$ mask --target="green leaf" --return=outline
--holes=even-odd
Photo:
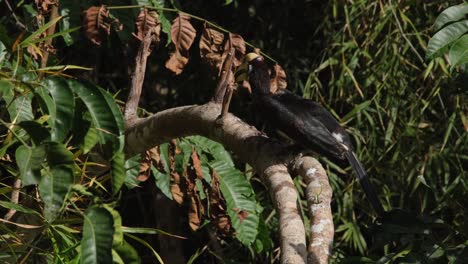
[[[20,178],[23,182],[23,186],[26,186],[40,183],[41,175],[40,171],[42,167],[42,163],[44,162],[46,154],[45,153],[45,149],[43,145],[32,148],[23,145],[18,147],[15,153],[16,160],[18,167],[20,171]]]
[[[85,138],[84,136],[82,144],[80,144],[82,149],[85,154],[89,152],[95,145],[99,143],[99,138],[100,140],[99,134],[95,127],[90,127],[86,133]]]
[[[113,216],[109,211],[103,208],[95,206],[92,206],[86,210],[84,217],[83,231],[83,235],[81,243],[81,264],[89,264],[112,263],[112,250],[114,230]]]
[[[4,59],[5,59],[7,54],[8,54],[6,46],[0,41],[0,64],[1,66]]]
[[[113,248],[122,261],[122,263],[129,264],[137,264],[141,263],[141,260],[138,253],[128,242],[124,241],[123,242],[123,243],[113,247]]]
[[[43,85],[48,89],[55,103],[56,111],[55,115],[55,119],[52,128],[52,140],[62,142],[65,138],[71,128],[73,119],[74,118],[75,102],[73,94],[71,90],[66,81],[58,77],[49,77],[43,81]]]
[[[468,62],[468,35],[464,35],[453,44],[449,52],[449,59],[451,64],[452,70],[456,65],[461,65]]]
[[[225,162],[229,165],[233,166],[234,164],[230,155],[224,148],[223,145],[219,144],[219,143],[204,137],[200,136],[190,136],[192,137],[187,137],[188,140],[194,144],[198,148],[212,155],[214,159],[219,160],[221,160]]]
[[[34,93],[35,97],[38,101],[42,111],[44,115],[48,115],[49,116],[47,121],[52,127],[56,118],[56,107],[54,101],[45,87],[39,87],[35,89],[34,88]]]
[[[64,201],[73,182],[73,169],[69,166],[60,165],[49,168],[46,168],[43,172],[41,180],[39,184],[39,191],[41,198],[44,203],[44,215],[48,222],[50,223],[54,221],[61,209],[64,203]]]
[[[44,32],[50,27],[56,23],[61,19],[62,19],[62,16],[58,16],[47,23],[34,32],[20,43],[20,46],[24,48],[25,47],[29,45],[35,38],[39,36]]]
[[[468,13],[468,5],[466,4],[461,4],[459,5],[453,6],[446,9],[438,16],[434,24],[434,29],[437,31],[443,26],[447,24],[448,23],[457,21],[464,18]]]
[[[165,173],[162,173],[157,169],[153,166],[151,166],[151,168],[153,175],[155,179],[156,185],[161,191],[164,194],[170,199],[173,200],[172,191],[171,193],[170,184],[170,174],[169,172]]]
[[[220,189],[226,201],[227,207],[227,212],[230,217],[233,226],[236,231],[236,238],[243,244],[247,246],[251,245],[255,240],[258,232],[259,220],[254,193],[250,184],[240,171],[222,161],[216,161],[209,164],[219,177]]]
[[[65,148],[66,147],[62,144],[51,142],[45,145],[47,162],[49,166],[42,171],[42,177],[39,183],[39,191],[41,198],[44,203],[44,215],[48,222],[53,222],[63,205],[65,199],[73,183],[73,154]]]
[[[0,201],[0,206],[1,206],[8,209],[12,209],[23,213],[30,214],[35,214],[40,216],[40,214],[36,211],[32,209],[23,206],[23,205],[10,202],[6,201]]]
[[[445,27],[436,33],[429,41],[427,50],[426,55],[427,58],[432,58],[437,55],[453,42],[468,31],[468,19],[460,22],[456,22]]]
[[[93,123],[97,130],[102,144],[115,138],[120,136],[120,131],[112,110],[109,106],[100,88],[88,82],[79,81],[75,80],[68,80],[69,87],[76,93],[87,107],[92,119]]]
[[[162,163],[164,168],[164,172],[161,172],[152,165],[151,168],[152,173],[154,178],[155,178],[155,182],[156,186],[160,189],[162,193],[166,195],[169,199],[173,199],[172,193],[170,189],[170,175],[169,158],[168,154],[169,148],[169,143],[165,143],[159,146],[161,163]]]
[[[123,235],[122,224],[122,220],[120,215],[118,211],[114,210],[113,208],[108,205],[104,205],[103,208],[105,208],[113,217],[113,225],[114,229],[113,244],[114,246],[123,243],[124,240]]]
[[[112,186],[113,194],[117,194],[120,190],[125,181],[126,177],[125,164],[125,155],[123,151],[122,151],[116,154],[111,161],[112,182]]]
[[[124,183],[127,187],[127,188],[131,189],[138,186],[140,182],[137,178],[139,174],[140,168],[140,164],[139,159],[140,161],[140,155],[138,154],[131,158],[126,160],[125,163],[126,175]]]
[[[73,27],[80,26],[81,24],[80,18],[81,14],[80,4],[79,1],[69,0],[61,0],[59,7],[59,14],[64,17],[59,23],[61,32],[62,31],[68,30]],[[74,41],[72,34],[68,33],[62,36],[67,46],[73,45]]]
[[[16,123],[27,120],[33,120],[32,108],[31,104],[32,94],[28,94],[19,96],[15,98],[15,94],[14,92],[15,86],[10,82],[4,80],[0,80],[0,95],[3,99],[7,107],[11,122],[16,122]]]

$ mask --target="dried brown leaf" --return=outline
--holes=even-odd
[[[171,183],[170,188],[172,195],[174,199],[178,204],[182,204],[184,200],[185,194],[183,186],[185,184],[182,179],[180,175],[177,173],[172,173],[170,174],[171,178]]]
[[[188,62],[188,51],[193,43],[196,36],[196,31],[193,27],[190,22],[190,17],[186,14],[180,13],[178,17],[174,19],[173,23],[171,27],[171,34],[172,40],[175,46],[175,52],[171,54],[170,59],[166,62],[165,66],[177,75],[181,73]]]
[[[222,65],[224,50],[224,34],[212,28],[205,24],[202,35],[200,39],[199,45],[200,51],[200,56],[203,62],[217,70],[218,74],[220,70]]]
[[[271,73],[270,82],[270,91],[273,95],[274,94],[282,90],[286,89],[287,85],[286,78],[286,74],[282,67],[280,66],[281,65],[275,64]]]
[[[189,203],[189,210],[188,215],[189,221],[189,225],[192,231],[195,231],[199,229],[201,222],[201,216],[199,210],[199,206],[201,203],[197,194],[196,193],[192,195],[191,195]]]
[[[195,149],[192,152],[191,156],[192,160],[193,167],[195,171],[197,178],[201,180],[203,179],[203,174],[200,160],[197,153]]]
[[[123,26],[119,22],[117,19],[111,19],[109,11],[104,5],[101,6],[93,6],[84,11],[83,14],[82,28],[86,37],[90,40],[97,45],[101,45],[103,39],[106,35],[110,35],[111,26],[114,25],[117,30],[122,30]]]
[[[173,23],[171,27],[171,35],[172,39],[177,51],[178,49],[182,55],[187,55],[188,51],[193,43],[196,36],[196,31],[193,27],[190,22],[190,16],[181,12],[178,17],[174,19]]]
[[[175,51],[170,57],[168,61],[166,62],[165,67],[176,74],[177,75],[179,75],[183,70],[189,59],[186,57],[182,56],[179,52],[180,51]]]
[[[57,4],[57,2],[56,1],[46,0],[36,0],[34,1],[38,10],[41,16],[41,14],[43,14],[47,13],[49,10],[49,6]]]
[[[160,38],[161,24],[159,20],[159,16],[157,12],[153,10],[149,10],[145,8],[140,11],[140,12],[137,18],[136,23],[136,34],[133,34],[141,41],[142,41],[146,32],[151,31],[154,35],[154,39],[153,43],[158,44],[160,40]]]
[[[230,33],[230,38],[232,42],[232,46],[234,49],[234,55],[233,66],[236,67],[237,67],[242,64],[242,61],[245,55],[246,49],[245,42],[241,36],[237,34],[234,34]]]

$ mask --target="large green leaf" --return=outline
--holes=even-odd
[[[62,207],[69,190],[73,183],[73,154],[62,144],[51,142],[45,145],[46,157],[48,165],[42,172],[42,177],[39,183],[39,190],[41,198],[44,203],[44,217],[50,222],[52,222],[60,211]]]
[[[439,29],[448,23],[457,21],[465,17],[468,13],[468,5],[466,4],[460,4],[462,5],[458,5],[450,7],[444,10],[437,18],[434,24],[434,30],[438,31]]]
[[[20,178],[25,186],[40,183],[41,175],[40,171],[46,155],[44,146],[42,145],[32,148],[23,145],[18,147],[15,153],[16,160],[18,167],[20,171]]]
[[[72,92],[66,81],[58,77],[49,77],[43,81],[44,86],[48,89],[55,103],[56,113],[54,113],[55,119],[52,125],[52,140],[62,142],[65,138],[71,128],[74,115],[75,103],[74,97]]]
[[[109,106],[103,94],[98,87],[88,82],[84,82],[76,80],[68,80],[69,87],[76,93],[87,107],[92,119],[93,123],[99,134],[102,143],[104,143],[114,139],[120,136],[119,126],[114,118],[112,109]]]
[[[114,230],[114,222],[112,214],[104,208],[93,206],[86,210],[84,217],[83,231],[83,235],[81,243],[81,264],[89,264],[112,263],[112,250]]]
[[[450,44],[468,31],[468,20],[463,20],[465,21],[456,22],[445,27],[436,33],[429,41],[426,56],[428,58],[432,58],[440,52],[444,50]]]
[[[233,226],[236,231],[236,236],[240,242],[247,246],[252,244],[255,240],[258,232],[259,221],[259,217],[257,213],[257,209],[254,192],[250,184],[243,174],[239,170],[223,161],[216,161],[209,164],[219,177],[220,187],[222,193],[226,201],[227,207],[227,212],[230,217]]]
[[[464,35],[452,45],[452,46],[449,53],[449,59],[452,65],[452,68],[458,65],[461,65],[468,62],[468,35]]]

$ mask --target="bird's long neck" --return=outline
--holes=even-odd
[[[249,79],[251,86],[252,92],[254,96],[259,97],[265,96],[269,95],[270,91],[270,78],[268,70],[268,68],[264,62],[263,60],[256,60],[252,62],[252,69],[250,73],[249,74]]]

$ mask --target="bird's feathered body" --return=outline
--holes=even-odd
[[[270,94],[270,79],[268,69],[261,56],[250,61],[248,74],[253,96],[253,106],[263,120],[306,148],[316,151],[327,156],[342,160],[347,159],[355,172],[370,202],[380,216],[384,211],[362,165],[354,153],[352,144],[348,135],[344,129],[339,123],[324,107],[317,103],[310,100],[304,99],[292,93],[287,91],[277,94]]]

